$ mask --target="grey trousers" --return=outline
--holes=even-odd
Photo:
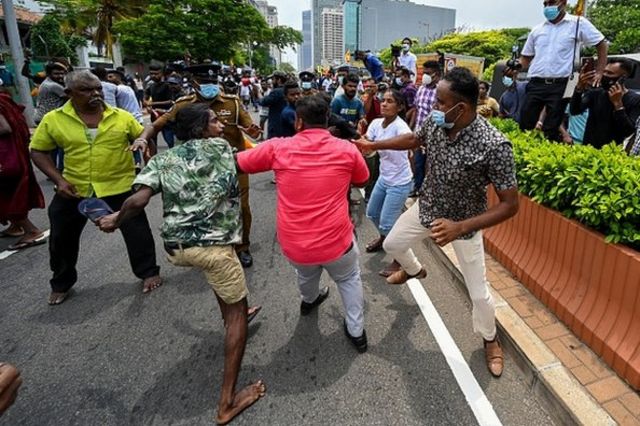
[[[315,301],[319,295],[319,283],[323,270],[327,271],[336,284],[341,296],[346,318],[347,328],[352,337],[360,337],[364,330],[364,299],[359,260],[360,253],[355,239],[352,248],[340,258],[328,264],[312,265],[302,265],[289,260],[295,269],[302,300],[308,303]]]

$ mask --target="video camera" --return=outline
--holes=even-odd
[[[522,65],[519,61],[519,47],[516,43],[512,48],[512,55],[510,59],[508,60],[506,64],[508,68],[518,71],[522,69]]]
[[[392,44],[391,46],[390,44],[392,56],[396,58],[400,57],[402,48],[400,47],[402,46],[396,46]]]

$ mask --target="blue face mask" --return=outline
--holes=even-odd
[[[220,88],[218,84],[201,84],[198,91],[203,98],[208,100],[216,98],[220,92]]]
[[[553,5],[555,6],[550,6],[544,7],[544,14],[545,18],[549,21],[554,21],[560,14],[560,10],[558,5]]]
[[[301,86],[303,90],[308,90],[312,89],[312,82],[302,82]]]
[[[446,122],[446,115],[455,108],[457,107],[457,103],[456,105],[446,112],[435,110],[431,111],[431,116],[436,125],[441,128],[445,129],[449,129],[453,128],[457,119],[452,122]]]
[[[502,82],[506,87],[510,87],[513,85],[514,81],[511,77],[505,76],[503,76]]]

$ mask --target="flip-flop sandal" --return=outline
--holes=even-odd
[[[34,240],[21,242],[8,246],[8,250],[20,250],[47,243],[45,238],[41,238],[41,239]]]
[[[257,315],[261,310],[262,308],[262,306],[256,306],[251,308],[255,308],[254,311],[247,315],[247,323],[251,323],[251,322]]]

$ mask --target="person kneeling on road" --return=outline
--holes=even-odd
[[[102,231],[111,232],[141,212],[154,194],[162,192],[164,215],[162,234],[169,261],[176,266],[192,266],[202,269],[217,298],[225,324],[225,359],[224,374],[216,421],[220,424],[226,424],[265,394],[265,384],[260,380],[237,392],[235,388],[247,340],[247,288],[243,269],[233,247],[241,241],[240,189],[232,149],[225,139],[220,138],[224,127],[207,104],[200,103],[183,107],[176,115],[176,132],[179,139],[187,142],[152,158],[135,180],[134,185],[137,192],[126,200],[119,212],[103,217],[96,222]]]
[[[430,117],[416,134],[405,134],[390,139],[371,142],[364,139],[353,142],[364,151],[379,150],[405,150],[423,146],[426,151],[426,174],[419,200],[400,217],[385,240],[382,247],[404,268],[387,278],[388,284],[402,284],[411,278],[426,278],[426,272],[411,249],[412,245],[429,235],[440,247],[452,242],[473,306],[473,327],[483,337],[488,370],[496,377],[502,374],[504,360],[501,346],[497,338],[495,319],[495,307],[486,278],[482,229],[496,225],[515,215],[518,210],[518,194],[513,153],[511,143],[497,130],[476,112],[479,90],[478,80],[466,69],[458,67],[449,72],[438,84],[436,103]],[[487,210],[486,188],[491,183],[495,188],[500,202]]]

